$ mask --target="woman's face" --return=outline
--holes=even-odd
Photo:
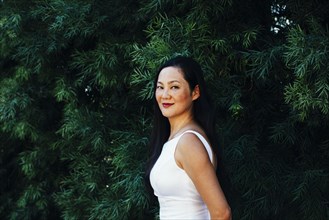
[[[160,71],[157,82],[155,96],[160,109],[163,115],[168,118],[176,118],[180,116],[187,115],[191,115],[192,113],[193,101],[197,99],[200,95],[198,86],[195,87],[193,91],[191,91],[188,83],[185,79],[183,73],[181,69],[177,67],[166,67]]]

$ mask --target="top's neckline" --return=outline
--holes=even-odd
[[[174,137],[169,140],[168,140],[164,143],[166,144],[170,142],[175,139],[180,137],[187,132],[190,132],[200,134],[202,136],[200,133],[194,130],[190,130],[192,129],[188,130],[187,130],[183,132],[177,136]]]

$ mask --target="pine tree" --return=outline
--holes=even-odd
[[[115,131],[125,129],[125,125],[134,112],[128,104],[131,98],[127,95],[128,88],[127,77],[130,71],[128,57],[134,43],[144,39],[141,26],[144,24],[137,14],[138,4],[134,1],[109,1],[105,3],[94,1],[57,1],[38,1],[2,2],[1,19],[1,129],[3,143],[9,143],[1,148],[6,154],[1,155],[2,179],[10,178],[2,187],[4,194],[1,193],[1,217],[11,219],[117,219],[137,215],[141,216],[146,208],[146,200],[143,190],[142,182],[129,182],[126,188],[120,185],[124,176],[119,171],[123,161],[115,161],[121,156],[115,153],[121,146],[116,140]],[[141,196],[131,200],[131,191],[124,199],[122,191],[126,189],[141,189],[136,193]],[[140,167],[128,170],[135,176]],[[15,178],[19,178],[20,183],[15,183]],[[31,10],[26,11],[28,5]]]
[[[244,1],[222,0],[211,1],[197,0],[190,1],[116,0],[106,1],[84,0],[10,1],[0,1],[0,138],[1,144],[0,165],[0,219],[157,219],[157,206],[151,202],[144,185],[145,162],[148,156],[148,139],[152,122],[152,84],[154,75],[159,65],[166,60],[179,54],[192,56],[202,65],[210,92],[217,108],[217,131],[223,158],[232,186],[232,194],[228,195],[233,213],[233,219],[319,219],[329,219],[329,172],[328,101],[329,85],[328,66],[328,14],[329,4],[325,1],[274,0]]]

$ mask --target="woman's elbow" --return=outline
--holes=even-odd
[[[223,219],[227,220],[231,220],[232,218],[231,208],[228,206],[225,210],[222,215],[222,219],[225,220]]]
[[[219,209],[215,211],[214,215],[211,216],[214,216],[210,218],[213,220],[231,220],[232,218],[231,209],[228,205],[227,207]]]

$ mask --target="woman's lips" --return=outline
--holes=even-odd
[[[162,103],[162,105],[164,108],[168,108],[174,104],[172,103]]]

